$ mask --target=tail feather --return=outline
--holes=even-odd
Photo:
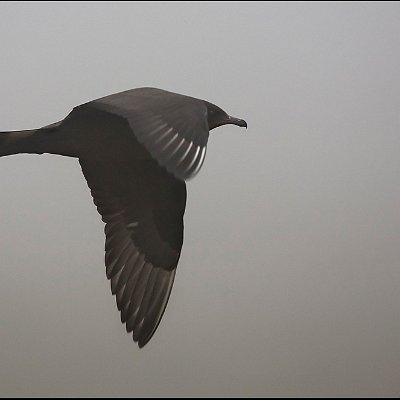
[[[10,155],[27,152],[29,148],[29,143],[31,142],[36,130],[21,130],[23,131],[18,131],[0,132],[0,157]]]
[[[23,153],[30,153],[41,154],[48,151],[46,150],[51,150],[52,144],[57,137],[50,134],[56,132],[61,122],[58,122],[39,129],[15,131],[0,132],[0,157],[5,156]]]

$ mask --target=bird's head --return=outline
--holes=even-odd
[[[207,107],[207,112],[209,131],[217,127],[228,124],[233,124],[242,127],[247,127],[247,122],[242,119],[236,118],[229,115],[219,107],[211,103],[204,101]]]

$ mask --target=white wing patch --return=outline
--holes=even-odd
[[[155,143],[158,143],[159,142],[170,133],[173,129],[172,127],[170,128],[158,137],[155,141]]]
[[[192,142],[189,142],[188,146],[185,152],[181,158],[177,161],[177,165],[181,164],[188,154],[193,144]]]
[[[195,169],[192,173],[192,176],[195,176],[197,174],[201,167],[204,161],[205,156],[206,152],[206,146],[204,146],[201,151],[200,158],[199,162],[197,164]]]
[[[172,158],[174,154],[178,151],[185,141],[185,140],[186,139],[182,138],[179,144],[170,155],[170,158]]]
[[[176,134],[168,141],[166,145],[165,144],[161,151],[164,152],[175,140],[178,136],[178,133],[174,133]]]
[[[160,165],[164,167],[178,178],[184,180],[196,175],[200,169],[204,160],[206,145],[200,145],[187,138],[188,132],[179,131],[177,128],[166,122],[158,115],[149,119],[151,127],[143,137],[143,142],[153,157],[157,160]]]
[[[192,160],[188,166],[185,171],[187,173],[191,168],[195,162],[197,157],[200,150],[200,146],[196,146],[197,148],[195,152],[195,155],[194,155]]]

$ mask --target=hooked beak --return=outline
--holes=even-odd
[[[230,116],[228,116],[228,119],[227,124],[233,124],[241,127],[245,127],[247,130],[247,122],[245,120],[237,118]]]

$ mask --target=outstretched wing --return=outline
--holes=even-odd
[[[82,170],[92,194],[94,202],[106,225],[105,260],[107,277],[111,282],[112,293],[116,295],[116,302],[121,314],[121,321],[126,324],[127,332],[133,332],[133,338],[141,348],[151,339],[162,317],[171,291],[183,241],[183,218],[186,201],[186,187],[185,183],[173,177],[157,165],[154,160],[147,160],[140,163],[126,162],[116,162],[80,159]]]
[[[207,114],[207,108],[204,102],[198,99],[154,88],[139,88],[115,94],[90,102],[90,106],[124,117],[128,122],[138,141],[143,144],[149,152],[158,163],[179,179],[184,180],[194,177],[200,169],[204,161],[209,133]]]

